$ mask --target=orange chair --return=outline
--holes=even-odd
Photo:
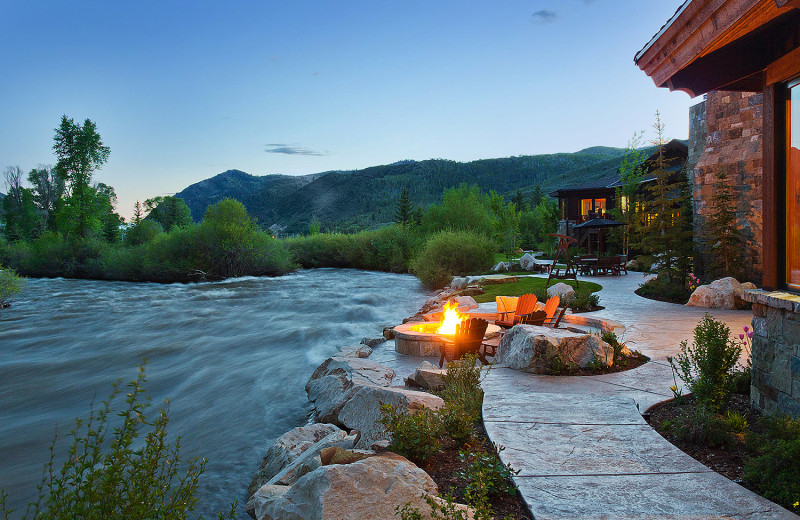
[[[501,327],[509,328],[521,322],[523,319],[536,310],[537,298],[535,294],[527,293],[519,298],[516,309],[513,313],[503,313],[509,317],[502,317],[494,322],[495,324]]]
[[[566,310],[566,307],[559,309],[560,300],[560,296],[553,296],[546,301],[545,308],[545,312],[546,316],[543,325],[548,327],[557,328]]]

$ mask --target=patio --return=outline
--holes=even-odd
[[[711,518],[789,519],[798,517],[710,470],[673,446],[647,425],[640,413],[656,403],[671,398],[672,372],[665,358],[679,352],[680,342],[691,337],[693,329],[706,312],[725,322],[735,331],[750,323],[752,315],[749,311],[712,311],[649,300],[635,295],[633,291],[645,278],[633,272],[627,277],[603,278],[600,296],[605,309],[587,315],[596,318],[619,321],[626,326],[624,341],[633,349],[638,349],[651,358],[650,362],[637,369],[615,374],[578,377],[537,376],[501,367],[492,368],[484,381],[484,425],[492,441],[506,447],[500,457],[521,471],[514,480],[536,519]]]

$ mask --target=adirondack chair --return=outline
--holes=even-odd
[[[559,296],[553,296],[548,299],[545,305],[545,311],[546,317],[542,325],[546,326],[556,328],[560,322],[567,307],[559,310],[560,298]]]
[[[501,327],[509,328],[521,322],[522,317],[527,315],[535,311],[537,299],[536,294],[529,293],[519,297],[516,308],[512,313],[504,313],[499,319],[495,321],[495,324]]]
[[[439,363],[440,369],[443,365],[445,360],[449,362],[459,359],[465,354],[470,353],[475,353],[483,364],[489,364],[480,348],[488,325],[488,321],[478,318],[472,318],[463,321],[456,326],[456,332],[452,339],[448,338],[442,338],[443,342],[441,355]]]

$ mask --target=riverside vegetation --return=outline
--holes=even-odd
[[[111,150],[103,144],[94,122],[87,119],[82,125],[63,115],[54,137],[57,162],[54,167],[40,166],[27,174],[31,189],[23,186],[21,169],[11,166],[4,171],[8,193],[3,199],[3,237],[0,241],[0,262],[27,276],[62,277],[135,281],[184,282],[250,275],[278,276],[299,267],[346,267],[395,272],[414,272],[428,288],[442,287],[452,275],[487,271],[497,250],[511,251],[542,244],[557,225],[557,205],[536,189],[528,199],[519,192],[510,203],[493,191],[485,194],[476,186],[463,185],[445,190],[440,203],[414,209],[407,191],[403,190],[395,211],[395,222],[383,228],[348,234],[334,232],[322,233],[319,221],[311,222],[308,235],[280,240],[260,227],[241,202],[226,198],[207,207],[200,223],[193,223],[188,206],[178,197],[159,197],[135,204],[133,221],[126,227],[115,209],[117,199],[113,187],[92,181],[95,173],[108,159]]]

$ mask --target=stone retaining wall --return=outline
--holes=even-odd
[[[800,419],[800,296],[784,293],[753,290],[744,292],[744,299],[753,303],[753,323],[751,405],[767,414],[789,414]]]

